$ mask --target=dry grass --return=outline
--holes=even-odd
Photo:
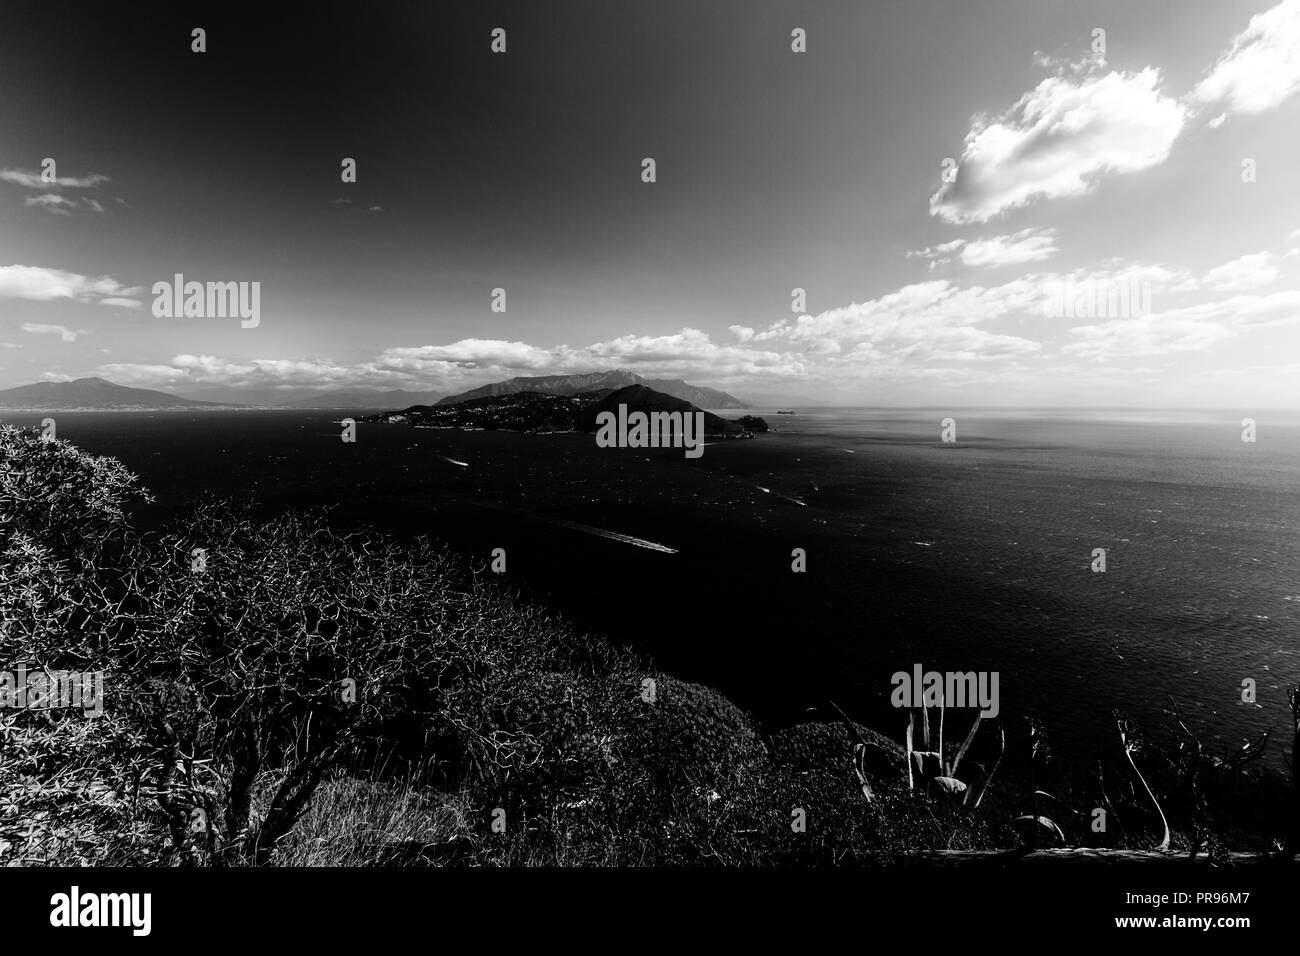
[[[315,794],[310,808],[272,855],[270,865],[290,867],[353,867],[381,865],[433,865],[454,861],[472,841],[468,806],[464,798],[424,790],[406,782],[377,782],[341,776],[323,783]]]

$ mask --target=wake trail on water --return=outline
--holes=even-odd
[[[550,516],[494,502],[475,500],[473,503],[479,506],[507,512],[558,526],[563,528],[662,553],[673,554],[679,553],[677,549],[641,538],[565,519]]]
[[[549,522],[574,530],[663,553],[676,554],[678,550],[657,543],[616,532],[558,518],[543,518]]]
[[[754,487],[765,493],[770,494],[776,497],[800,506],[807,506],[805,502],[799,499],[773,490],[756,484]]]

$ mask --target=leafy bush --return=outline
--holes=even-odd
[[[854,740],[843,723],[806,722],[782,730],[773,735],[772,748],[776,761],[797,773],[832,772],[847,779],[852,778]],[[906,768],[904,751],[898,744],[862,725],[855,725],[855,730],[868,744],[864,766],[873,784],[895,783],[905,778]]]
[[[106,610],[96,577],[97,565],[112,548],[120,548],[129,537],[126,509],[132,502],[152,500],[136,479],[115,459],[91,455],[63,441],[43,441],[38,430],[0,425],[0,664],[35,661],[54,667],[89,665],[97,651],[85,641],[72,641],[68,636],[83,633],[86,616]]]
[[[81,672],[105,668],[107,662],[88,622],[105,620],[113,614],[98,580],[98,563],[128,540],[127,506],[150,496],[117,460],[90,455],[63,441],[42,441],[38,430],[0,425],[0,670],[14,670],[18,664]],[[121,718],[91,718],[70,710],[4,710],[0,710],[0,862],[86,864],[136,859],[148,828],[148,813],[137,814],[145,757],[141,735]]]
[[[87,557],[127,531],[126,507],[134,500],[152,500],[136,478],[117,459],[89,454],[64,441],[42,440],[38,429],[0,425],[0,547],[6,550],[16,541],[26,540],[36,544],[62,559]]]
[[[151,831],[150,793],[140,791],[147,764],[139,736],[125,721],[114,717],[88,719],[78,714],[55,714],[0,711],[0,863],[78,866],[152,862],[160,848]]]
[[[176,754],[204,754],[203,781],[187,770],[169,781],[173,833],[192,850],[260,859],[293,827],[323,777],[371,744],[400,732],[442,742],[458,776],[496,792],[526,793],[540,800],[586,785],[606,743],[599,732],[619,705],[614,654],[574,634],[536,607],[516,604],[494,586],[459,569],[446,553],[424,540],[407,547],[377,536],[335,533],[319,518],[290,514],[263,524],[222,503],[207,502],[185,522],[185,531],[143,543],[129,555],[122,581],[124,607],[111,638],[122,670],[135,676],[142,713],[160,746]],[[261,809],[252,798],[261,776],[278,769],[282,780]],[[198,811],[204,822],[202,847],[181,839],[184,823]],[[196,546],[206,550],[206,567],[195,571],[189,557]],[[630,680],[621,696],[632,700]]]
[[[682,799],[727,799],[746,783],[753,772],[767,762],[767,751],[749,716],[714,689],[657,674],[655,703],[642,703],[639,716],[623,748],[634,771],[639,772],[645,800],[662,807],[670,807]]]

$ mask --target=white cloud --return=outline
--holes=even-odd
[[[16,169],[0,169],[0,180],[12,183],[25,188],[43,190],[55,188],[97,188],[100,184],[111,181],[108,177],[93,172],[84,177],[62,177],[49,181],[42,180],[40,172],[14,168]]]
[[[0,298],[17,298],[40,301],[64,299],[82,302],[104,302],[111,299],[116,305],[141,304],[134,297],[143,291],[138,287],[126,287],[110,276],[88,277],[63,270],[14,264],[9,266],[0,266]]]
[[[961,251],[962,262],[969,266],[991,267],[1025,263],[1045,260],[1058,251],[1055,241],[1055,229],[1025,229],[1013,234],[988,237],[968,242]]]
[[[1221,125],[1228,112],[1254,114],[1274,109],[1300,89],[1300,0],[1284,0],[1276,6],[1251,18],[1245,30],[1234,38],[1231,45],[1191,93],[1189,99],[1200,104],[1223,104],[1227,111],[1210,122],[1211,127]]]
[[[84,330],[72,330],[62,325],[30,323],[23,323],[20,327],[22,331],[34,334],[51,334],[58,335],[65,342],[75,342],[80,335],[90,334]]]
[[[1251,329],[1300,323],[1300,291],[1287,291],[1264,295],[1240,295],[1216,302],[1209,302],[1129,319],[1122,318],[1069,330],[1073,341],[1060,350],[1065,354],[1093,360],[1126,358],[1142,355],[1174,354],[1206,351]]]
[[[120,383],[138,385],[218,385],[235,387],[258,386],[282,386],[286,387],[364,384],[381,384],[398,388],[407,380],[402,375],[376,375],[373,364],[350,366],[322,360],[257,359],[246,361],[233,361],[209,355],[180,354],[165,364],[120,363],[101,365],[95,372]]]
[[[1300,293],[1238,294],[1188,306],[1181,305],[1209,286],[1187,270],[1110,259],[1089,270],[1031,273],[994,285],[965,285],[943,279],[914,283],[859,303],[771,322],[766,327],[734,324],[723,342],[693,327],[652,335],[628,334],[581,346],[540,346],[517,340],[468,338],[444,344],[391,347],[366,362],[340,363],[322,359],[228,359],[211,355],[180,355],[159,364],[105,364],[95,373],[123,383],[169,387],[362,387],[428,389],[456,392],[517,376],[628,368],[650,378],[675,378],[749,394],[756,390],[843,396],[881,394],[918,400],[988,387],[1019,397],[1048,394],[1083,383],[1149,390],[1175,374],[1181,354],[1206,352],[1253,329],[1300,322]],[[1101,288],[1149,286],[1152,296],[1142,296],[1137,318],[1108,320],[1097,310],[1045,318],[1044,309],[1054,289],[1082,283]],[[1034,235],[999,236],[990,259]],[[1169,355],[1172,371],[1134,359]],[[1229,282],[1228,272],[1212,272],[1216,282]]]
[[[1232,291],[1239,292],[1250,291],[1270,284],[1276,281],[1279,275],[1275,256],[1267,251],[1254,254],[1246,255],[1208,270],[1204,277],[1204,284],[1209,288],[1218,291]]]
[[[833,351],[851,354],[865,344],[885,363],[915,363],[994,360],[1037,352],[1040,344],[1022,337],[992,332],[978,327],[980,323],[1031,308],[1041,295],[1036,281],[1021,279],[994,287],[959,287],[945,280],[916,283],[869,301],[826,311],[814,316],[799,316],[787,335],[790,342],[814,349],[814,354]]]
[[[68,199],[60,194],[50,192],[24,198],[24,204],[29,207],[41,208],[58,215],[71,215],[73,210],[81,208],[89,209],[99,214],[103,214],[105,210],[102,204],[93,198],[83,197],[78,201]]]
[[[1038,291],[1037,282],[1024,277],[995,287],[959,286],[947,280],[935,280],[907,285],[898,290],[868,301],[825,311],[815,316],[799,316],[790,334],[792,339],[798,341],[820,336],[857,340],[878,337],[921,338],[938,326],[980,323],[1031,306]]]
[[[587,366],[604,367],[611,365],[624,366],[649,376],[670,375],[676,378],[687,374],[704,373],[715,367],[724,375],[758,374],[771,365],[782,361],[779,355],[749,348],[713,343],[707,333],[696,329],[684,328],[677,332],[665,335],[626,335],[578,349],[561,348],[558,352],[564,362]]]
[[[919,250],[913,250],[906,253],[906,258],[919,258],[933,261],[946,262],[951,261],[951,254],[958,250],[966,244],[966,240],[959,238]]]
[[[465,339],[443,346],[426,346],[388,349],[379,360],[401,367],[445,364],[471,366],[491,366],[524,369],[539,369],[551,366],[554,361],[553,353],[549,350],[516,341],[512,342],[498,340]]]
[[[1037,199],[1073,196],[1087,192],[1100,174],[1134,172],[1163,163],[1184,124],[1186,108],[1159,90],[1160,74],[1150,67],[1136,73],[1111,72],[1105,75],[1059,76],[1046,79],[997,119],[977,117],[967,135],[955,182],[944,184],[930,199],[931,213],[953,223],[985,222],[1008,210],[1026,205]]]
[[[110,182],[109,177],[94,173],[81,177],[61,177],[48,182],[43,180],[38,172],[22,169],[0,169],[0,181],[10,182],[23,188],[40,191],[38,195],[24,197],[24,204],[28,207],[41,209],[56,215],[70,216],[76,209],[86,209],[102,215],[106,208],[100,201],[91,197],[83,196],[79,199],[70,199],[55,190],[97,188],[103,183]],[[125,206],[125,200],[117,199],[118,203]]]
[[[74,202],[56,193],[46,193],[40,195],[24,198],[24,204],[29,207],[41,208],[58,215],[71,215],[71,211],[78,205]]]
[[[108,378],[118,384],[135,386],[146,385],[158,386],[163,385],[184,385],[195,381],[185,369],[163,364],[123,363],[101,365],[95,370],[95,374]]]
[[[751,327],[736,325],[729,326],[729,331],[742,342],[763,342],[782,337],[787,334],[789,324],[787,320],[783,319],[773,322],[765,331],[757,332]]]
[[[209,355],[178,355],[165,364],[118,363],[100,366],[96,373],[126,384],[169,386],[287,387],[291,386],[415,388],[460,391],[488,382],[523,375],[537,375],[625,367],[645,376],[702,379],[719,384],[758,376],[798,378],[807,368],[802,355],[768,351],[714,343],[700,330],[684,329],[675,334],[653,336],[625,336],[579,348],[562,345],[546,349],[519,342],[467,339],[445,345],[390,348],[371,361],[347,365],[321,360],[256,359],[236,362]]]
[[[1076,327],[1070,331],[1073,341],[1062,348],[1061,353],[1087,359],[1123,359],[1139,356],[1204,351],[1234,335],[1224,326],[1177,315],[1153,314],[1134,318],[1115,319],[1096,325]]]
[[[492,376],[536,375],[625,366],[647,377],[707,376],[714,381],[742,375],[766,375],[803,364],[799,357],[747,347],[714,343],[705,332],[689,328],[665,335],[628,335],[581,347],[562,345],[544,349],[521,342],[469,339],[447,345],[388,349],[376,359],[376,366],[449,382],[458,382],[473,379],[479,383],[493,380]],[[768,333],[755,334],[748,328],[749,337],[756,340],[770,338]]]

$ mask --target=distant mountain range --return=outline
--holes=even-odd
[[[679,380],[647,379],[625,369],[579,374],[513,378],[447,397],[431,391],[346,389],[304,394],[303,389],[224,389],[197,391],[202,398],[186,398],[160,391],[119,385],[95,376],[64,382],[44,382],[0,390],[0,408],[31,411],[139,409],[143,410],[260,407],[304,409],[398,409],[433,405],[442,406],[457,405],[481,399],[531,393],[541,396],[564,397],[610,391],[637,385],[671,396],[701,408],[732,409],[748,408],[748,404],[723,391],[692,385]]]
[[[440,399],[437,405],[452,405],[483,398],[530,392],[566,396],[610,389],[619,389],[634,385],[641,386],[669,395],[701,408],[748,408],[748,404],[722,391],[691,385],[679,380],[646,379],[626,369],[616,369],[611,371],[532,377],[517,377],[506,381],[488,384],[465,392]]]
[[[159,391],[121,386],[97,377],[89,377],[62,382],[44,382],[0,390],[0,408],[19,410],[48,411],[83,409],[111,410],[115,409],[138,410],[229,407],[218,403],[194,401]]]
[[[137,409],[141,410],[264,407],[343,409],[379,409],[433,403],[441,393],[403,390],[372,391],[362,390],[339,390],[302,396],[300,391],[295,391],[296,398],[285,399],[275,392],[249,393],[242,402],[185,398],[160,391],[123,386],[98,377],[87,377],[64,382],[44,382],[0,390],[0,409],[33,411]]]

